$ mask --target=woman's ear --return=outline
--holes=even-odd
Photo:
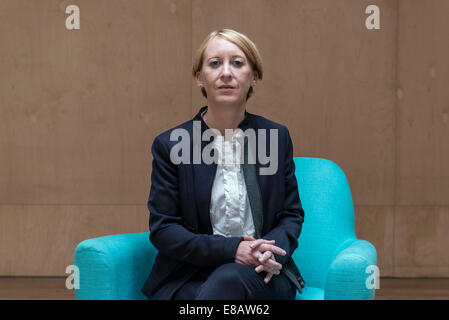
[[[253,74],[253,79],[251,83],[252,83],[252,86],[256,86],[255,85],[259,79],[259,76],[257,71],[255,71],[253,72],[254,76]]]
[[[201,73],[198,71],[195,76],[196,81],[198,86],[201,88],[202,87],[204,87],[204,85],[201,79]]]

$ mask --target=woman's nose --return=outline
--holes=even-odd
[[[231,69],[229,63],[224,63],[223,66],[223,70],[222,75],[226,76],[231,75]]]

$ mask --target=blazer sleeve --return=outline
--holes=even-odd
[[[275,255],[276,261],[283,265],[287,262],[298,245],[298,238],[301,232],[302,226],[304,219],[304,213],[299,196],[298,187],[295,172],[295,166],[293,158],[293,144],[287,127],[285,127],[285,151],[283,160],[285,169],[285,177],[280,177],[285,179],[285,197],[283,200],[283,209],[279,212],[276,213],[276,217],[277,225],[265,235],[263,237],[264,239],[271,240],[275,240],[275,245],[284,249],[286,252],[286,256]]]
[[[171,258],[179,261],[186,262],[199,266],[219,265],[235,261],[235,255],[239,244],[243,237],[226,237],[218,235],[197,234],[184,227],[182,223],[182,204],[180,198],[179,190],[178,165],[171,163],[169,149],[158,135],[154,141],[152,147],[153,161],[152,165],[151,184],[150,192],[148,202],[148,208],[150,212],[149,224],[150,232],[150,240],[159,252]]]

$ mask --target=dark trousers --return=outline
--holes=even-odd
[[[229,263],[220,266],[214,269],[203,269],[198,272],[181,287],[173,296],[173,300],[294,300],[296,295],[296,288],[284,274],[273,275],[269,283],[265,284],[264,279],[267,272],[256,273],[253,267],[248,266],[236,263]]]

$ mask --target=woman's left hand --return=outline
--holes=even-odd
[[[252,253],[258,257],[254,257],[259,261],[259,265],[254,269],[258,273],[264,271],[268,272],[264,280],[266,284],[270,281],[273,275],[278,275],[283,266],[277,262],[276,262],[275,258],[274,253],[281,255],[285,255],[286,253],[284,250],[276,246],[271,241],[263,239],[257,239],[257,240],[250,236],[244,236],[244,241],[253,241],[250,246],[254,250]]]

